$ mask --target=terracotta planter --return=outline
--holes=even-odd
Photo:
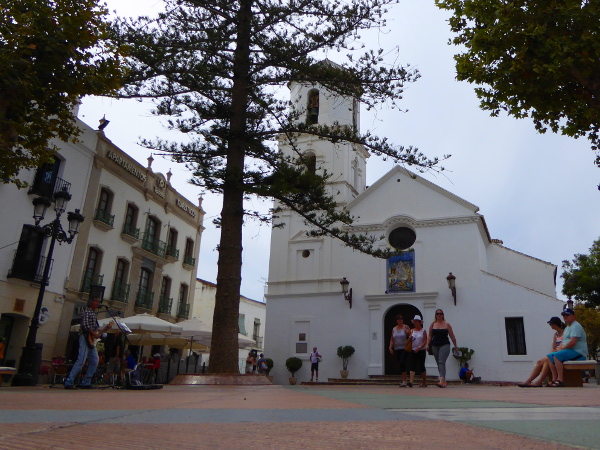
[[[349,374],[349,370],[342,370],[341,369],[340,374],[343,379],[346,379],[347,378]]]
[[[296,385],[297,381],[296,377],[290,377],[289,380],[290,385]]]

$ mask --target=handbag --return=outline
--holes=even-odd
[[[404,350],[408,352],[412,352],[412,344],[413,342],[412,335],[410,335],[407,337],[407,341],[405,345]]]

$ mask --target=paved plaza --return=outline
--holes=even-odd
[[[149,391],[114,390],[67,390],[44,387],[0,387],[0,449],[89,448],[131,449],[136,448],[205,448],[344,449],[441,448],[510,448],[529,449],[600,448],[600,386],[588,383],[582,388],[554,388],[524,389],[511,386],[461,385],[440,389],[434,386],[426,388],[401,388],[393,386],[285,386],[273,385],[251,386],[166,386],[162,389]]]

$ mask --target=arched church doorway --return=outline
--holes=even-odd
[[[419,309],[412,305],[406,304],[398,304],[389,309],[384,318],[384,337],[383,341],[385,358],[385,375],[399,375],[399,370],[395,356],[389,353],[389,345],[393,327],[396,326],[396,317],[398,314],[402,314],[404,318],[404,323],[412,328],[414,327],[411,321],[416,314],[423,316]]]

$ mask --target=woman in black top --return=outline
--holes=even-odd
[[[440,381],[437,386],[444,389],[447,385],[446,380],[446,361],[450,353],[450,338],[455,348],[457,347],[456,339],[453,332],[451,325],[445,321],[444,312],[440,309],[436,309],[435,318],[429,329],[427,345],[432,351],[438,367]]]

